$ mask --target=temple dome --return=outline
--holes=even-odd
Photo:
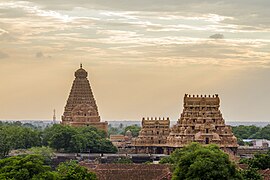
[[[75,73],[75,77],[78,78],[87,78],[88,74],[87,71],[85,71],[82,67],[82,63],[80,66],[80,70],[79,68]]]

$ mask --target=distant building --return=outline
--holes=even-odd
[[[253,144],[251,145],[256,148],[257,147],[267,148],[270,147],[270,141],[266,139],[243,139],[244,142],[248,142]]]
[[[126,135],[117,134],[119,135],[110,135],[110,141],[111,141],[113,145],[117,147],[119,152],[122,153],[131,153],[132,151],[131,146],[132,138],[132,134],[130,130],[129,130],[124,134]]]
[[[233,134],[230,126],[226,125],[221,113],[219,109],[220,105],[220,100],[218,95],[210,96],[194,96],[196,95],[191,96],[186,94],[184,98],[184,108],[178,121],[176,125],[169,129],[169,119],[142,119],[142,128],[138,137],[139,138],[135,138],[132,144],[135,148],[137,153],[159,153],[170,154],[173,150],[177,148],[181,148],[192,142],[198,142],[201,144],[209,144],[213,143],[216,144],[226,152],[231,154],[235,154],[238,148],[237,139]]]
[[[68,98],[64,113],[62,117],[62,124],[73,126],[92,126],[105,131],[107,132],[108,127],[108,123],[106,122],[101,122],[97,107],[89,81],[87,78],[88,74],[82,67],[82,64],[79,69],[75,72],[75,79],[72,86],[71,91]]]

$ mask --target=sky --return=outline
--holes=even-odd
[[[183,100],[184,94],[219,94],[221,101],[221,110],[226,121],[270,121],[270,85],[269,81],[270,73],[270,0],[264,0],[180,0],[80,0],[73,1],[61,0],[39,0],[17,1],[0,0],[0,119],[5,120],[51,120],[54,108],[60,121],[74,78],[74,71],[79,68],[79,64],[83,63],[84,69],[88,71],[91,84],[101,117],[103,121],[118,120],[140,120],[144,117],[168,117],[172,120],[177,120],[183,109]]]

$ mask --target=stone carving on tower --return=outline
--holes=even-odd
[[[178,121],[173,127],[169,129],[169,124],[169,120],[165,121],[164,122],[168,122],[160,126],[160,122],[163,122],[162,120],[147,120],[143,119],[142,124],[142,129],[139,136],[133,140],[133,145],[135,148],[137,153],[157,153],[157,148],[162,149],[158,152],[169,154],[176,148],[181,148],[187,145],[192,142],[197,142],[203,144],[208,144],[213,143],[218,145],[222,149],[227,152],[234,155],[238,147],[237,138],[233,134],[230,126],[226,125],[219,108],[220,106],[220,100],[218,95],[208,96],[204,95],[204,96],[187,95],[187,93],[184,98],[184,108]],[[167,130],[164,131],[163,127]],[[166,132],[161,134],[160,132]]]
[[[192,142],[198,142],[202,144],[208,144],[212,143],[216,144],[220,147],[226,149],[236,150],[238,146],[237,139],[233,134],[230,126],[226,125],[221,113],[219,109],[220,105],[220,100],[217,94],[212,96],[201,96],[189,95],[185,94],[184,101],[184,108],[179,120],[178,120],[177,124],[173,126],[169,135],[167,139],[167,147],[182,147]]]
[[[134,139],[132,143],[135,147],[136,153],[150,153],[163,154],[164,152],[164,146],[166,146],[167,135],[168,136],[170,132],[170,122],[169,118],[146,118],[148,119],[144,118],[142,120],[142,128],[140,132],[138,137]]]
[[[100,122],[100,117],[98,111],[98,107],[97,107],[89,81],[87,78],[88,74],[82,67],[82,63],[79,68],[75,73],[75,79],[72,86],[62,118],[62,124],[64,124],[74,126],[93,126],[99,129],[103,130],[107,132],[108,124],[107,122]]]

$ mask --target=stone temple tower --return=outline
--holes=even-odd
[[[75,73],[75,79],[72,86],[62,118],[62,124],[74,126],[93,126],[99,129],[103,130],[107,132],[108,123],[106,122],[100,122],[100,117],[98,111],[98,107],[97,107],[89,81],[87,78],[88,74],[82,67],[82,63],[79,68]]]

